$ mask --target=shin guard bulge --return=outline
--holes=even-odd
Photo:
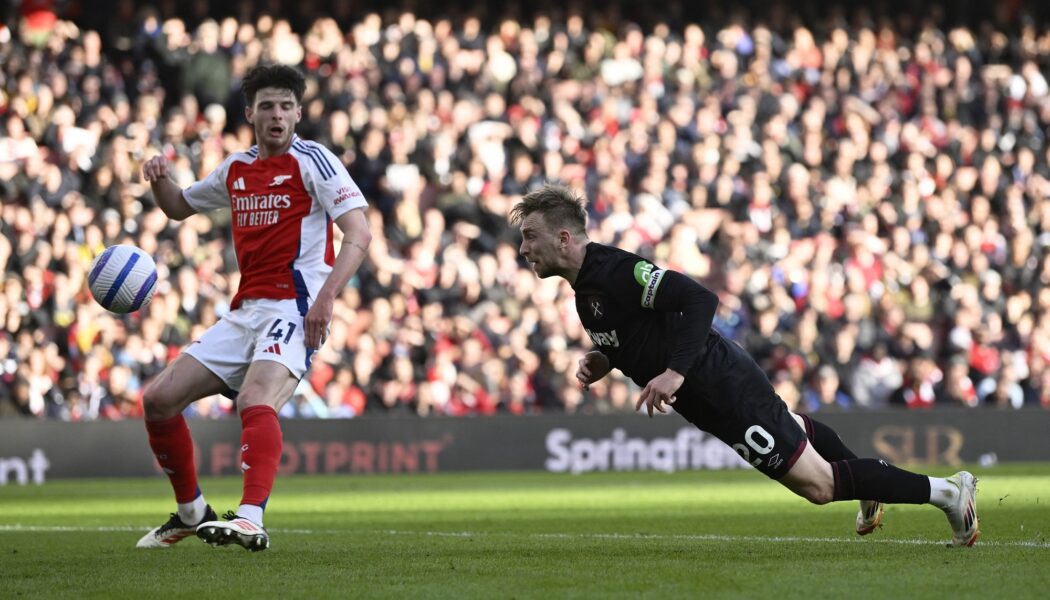
[[[157,460],[164,472],[168,475],[178,503],[187,503],[193,501],[199,493],[194,457],[194,450],[190,431],[183,416],[180,414],[170,418],[154,421],[145,421],[150,445]]]
[[[241,411],[242,428],[241,447],[241,467],[244,474],[242,504],[264,506],[271,492],[278,468],[282,451],[283,438],[277,415],[273,407],[259,405],[249,407]]]

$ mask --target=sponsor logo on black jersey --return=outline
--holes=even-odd
[[[650,281],[652,272],[655,266],[647,261],[642,260],[636,263],[634,269],[634,275],[637,282],[643,286],[647,285]]]
[[[641,304],[643,308],[653,308],[658,287],[665,271],[661,269],[656,269],[653,264],[643,260],[636,263],[634,270],[635,279],[643,288],[641,300]]]
[[[592,341],[596,346],[619,347],[618,335],[616,330],[597,332],[585,329]]]

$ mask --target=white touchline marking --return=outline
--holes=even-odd
[[[81,532],[117,532],[144,531],[148,532],[151,528],[144,528],[129,526],[99,526],[95,527],[77,526],[41,526],[15,524],[11,525],[0,525],[0,532],[21,532],[44,533]]]
[[[673,540],[707,542],[748,542],[753,541],[779,543],[831,543],[864,544],[875,543],[909,545],[946,545],[947,542],[922,539],[871,539],[819,537],[784,536],[740,536],[713,534],[660,534],[582,533],[575,534],[555,533],[525,533],[521,534],[498,532],[448,532],[388,530],[374,533],[387,533],[391,535],[414,535],[440,537],[494,537],[498,536],[567,539],[655,540]],[[977,545],[984,546],[1017,547],[1050,548],[1050,542],[1032,541],[990,541],[978,540]]]
[[[947,545],[944,541],[921,539],[864,539],[845,537],[763,536],[707,534],[639,534],[617,533],[518,533],[512,532],[380,530],[273,528],[269,533],[307,535],[384,534],[396,536],[452,537],[457,538],[480,537],[509,537],[551,539],[651,540],[668,540],[708,542],[821,543],[868,544],[876,543],[902,545]],[[148,532],[150,527],[120,526],[41,526],[14,524],[0,526],[0,532],[58,533],[69,532]],[[998,541],[980,539],[976,546],[1043,548],[1050,549],[1050,542],[1038,541]]]

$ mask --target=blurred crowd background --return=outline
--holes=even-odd
[[[521,194],[547,180],[573,186],[588,196],[591,235],[688,274],[720,294],[715,328],[747,349],[767,371],[779,395],[799,412],[884,408],[1050,406],[1050,93],[1050,37],[1044,5],[1019,2],[770,2],[454,3],[434,9],[408,3],[247,0],[224,2],[28,0],[0,5],[0,192],[2,199],[0,326],[0,415],[73,420],[141,418],[141,394],[149,380],[226,311],[239,280],[226,213],[203,214],[175,224],[157,209],[139,166],[154,154],[167,154],[183,187],[209,173],[230,152],[253,144],[238,83],[260,61],[297,65],[308,77],[300,134],[334,149],[367,197],[374,239],[366,265],[339,298],[329,340],[283,413],[287,417],[345,418],[374,414],[456,415],[631,411],[638,388],[616,374],[584,393],[574,381],[576,362],[588,346],[567,284],[538,279],[517,256],[518,233],[504,218]],[[102,248],[135,243],[157,258],[162,283],[148,308],[127,318],[109,314],[90,300],[84,272]],[[198,418],[223,418],[234,408],[228,399],[213,396],[187,411]]]

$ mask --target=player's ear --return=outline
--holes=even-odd
[[[254,125],[253,120],[254,113],[252,104],[245,107],[245,116],[248,123]]]
[[[561,229],[559,233],[560,246],[564,248],[569,246],[571,242],[571,233],[565,229]]]

